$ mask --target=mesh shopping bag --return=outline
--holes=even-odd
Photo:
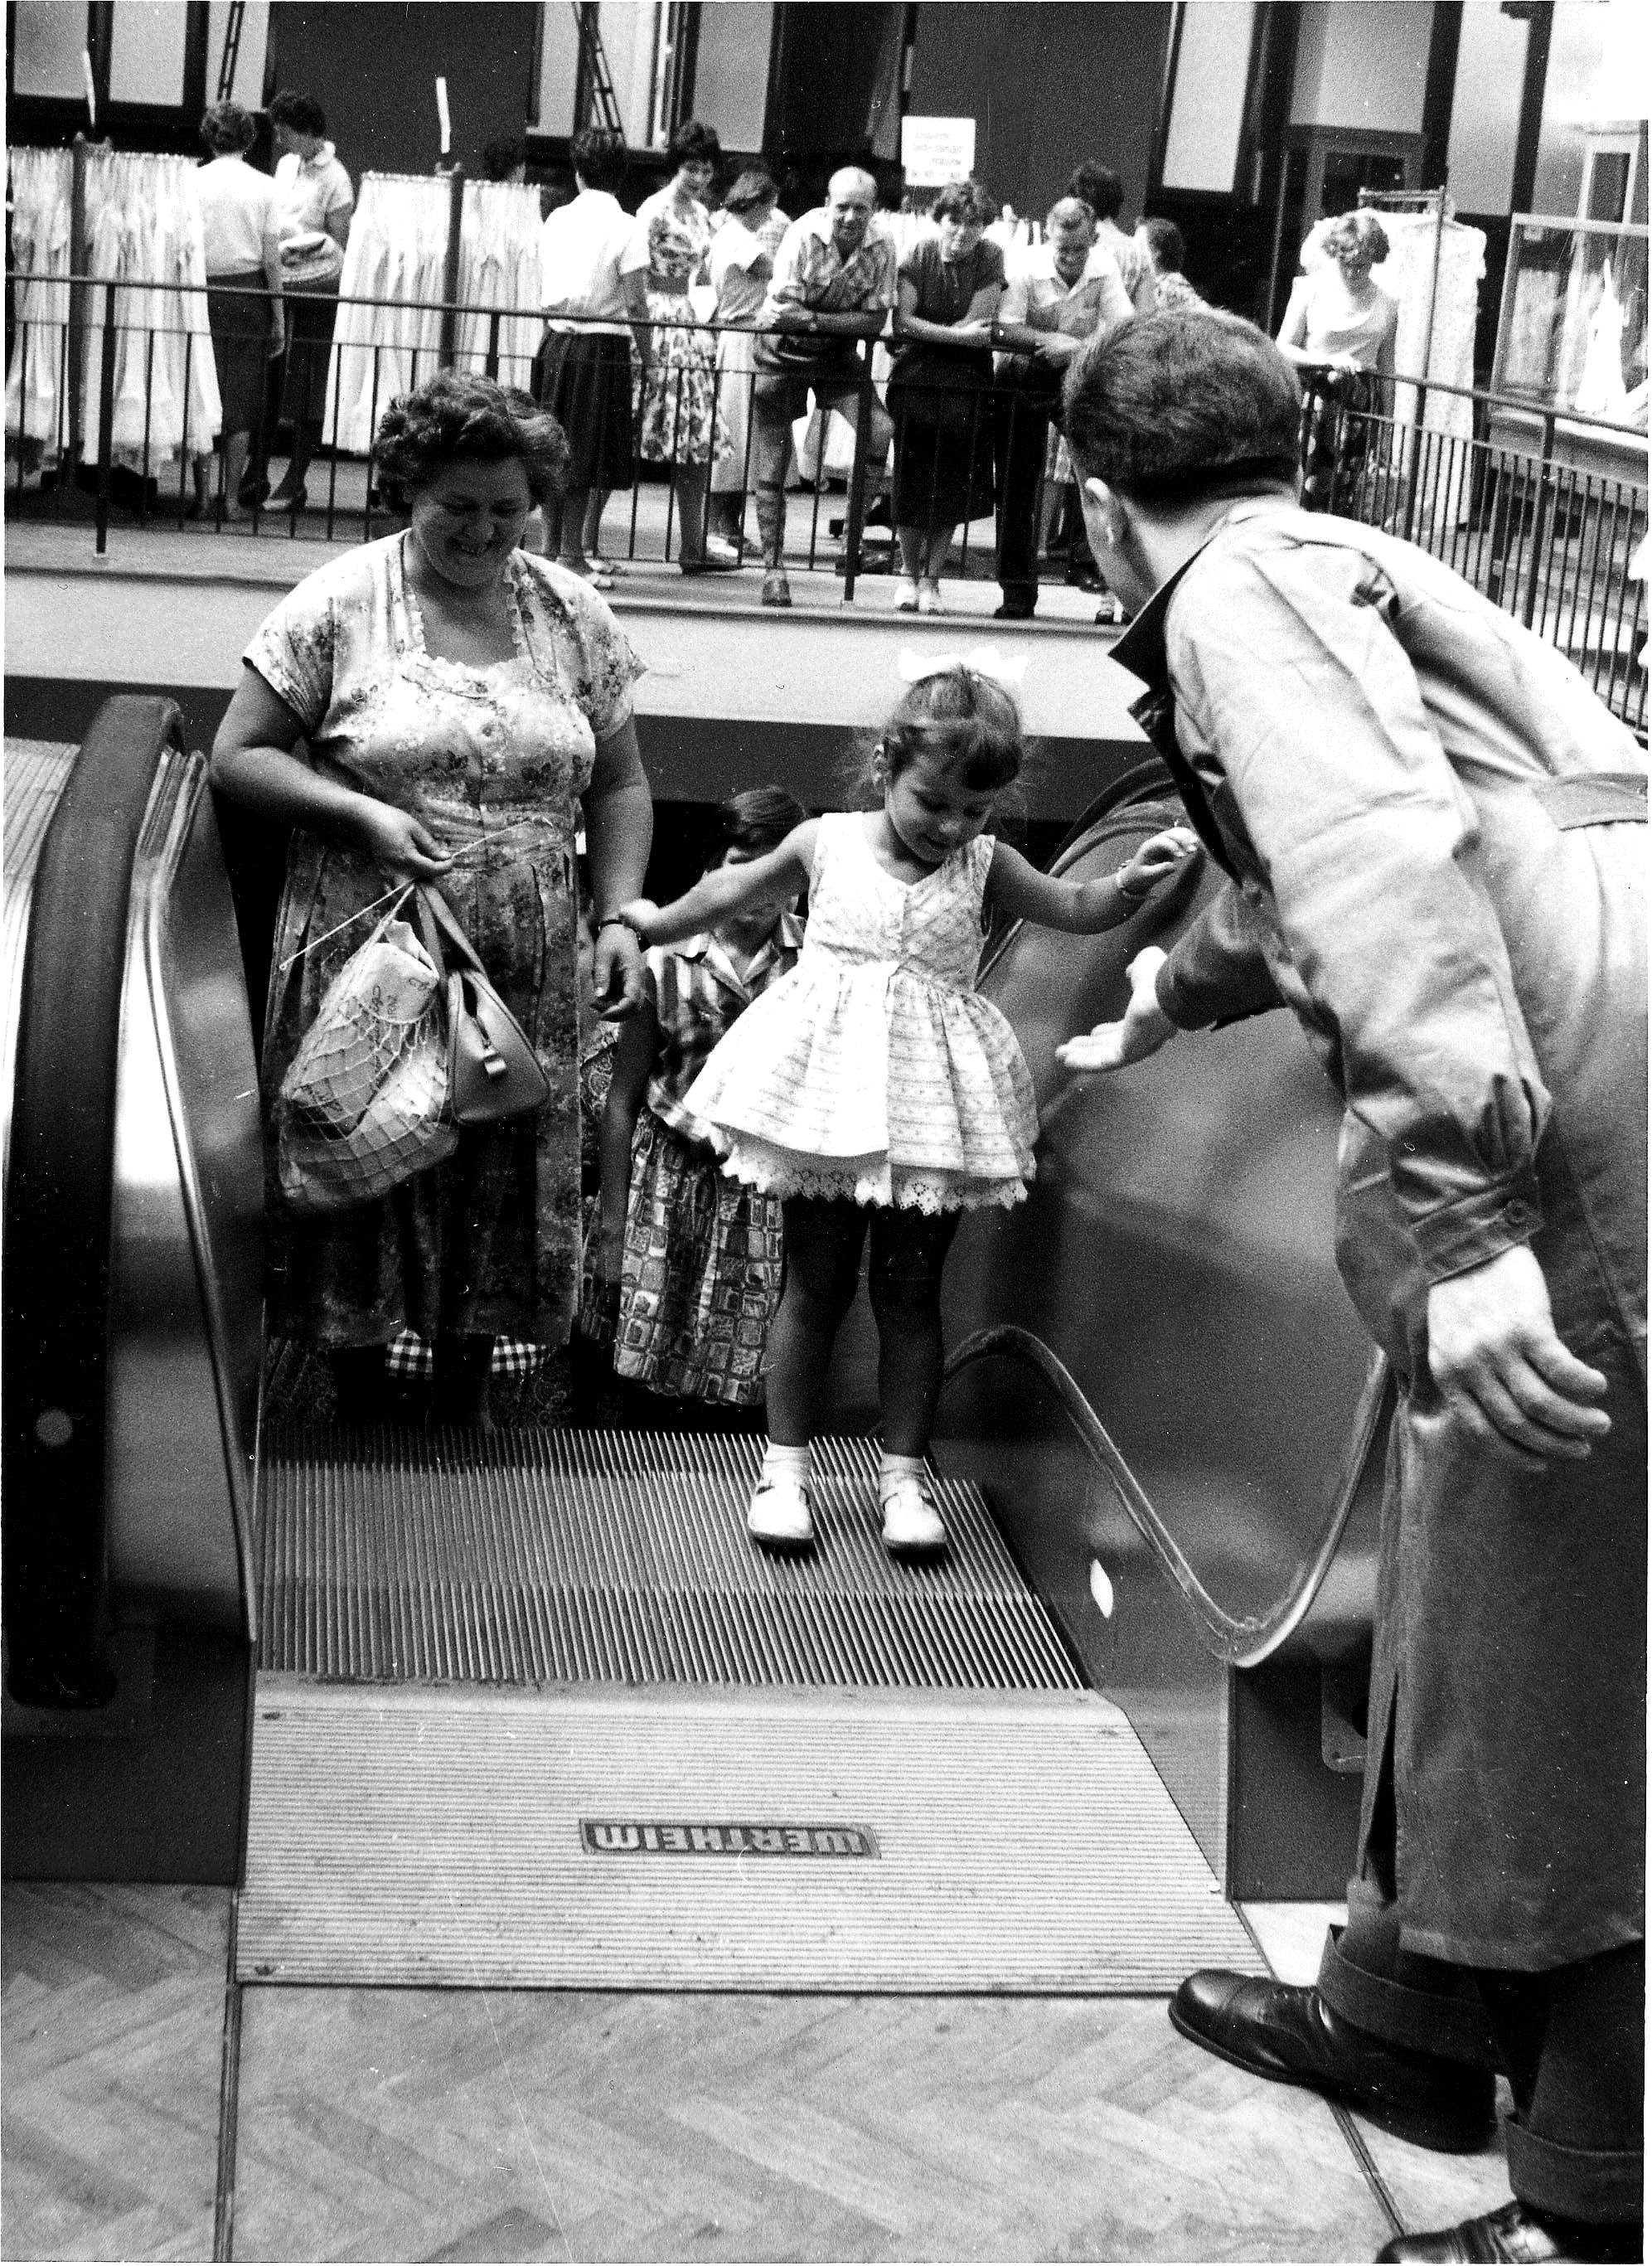
[[[334,977],[278,1092],[275,1111],[278,1175],[283,1195],[299,1211],[334,1211],[372,1200],[451,1155],[460,1137],[450,1115],[443,975],[411,927],[389,915]]]

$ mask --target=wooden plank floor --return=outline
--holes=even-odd
[[[1260,2084],[1176,2038],[1159,1999],[899,1999],[279,1988],[244,1991],[234,2255],[237,2260],[797,2259],[1367,2259],[1392,2229],[1329,2110],[1314,2096]],[[4,1893],[4,2258],[203,2259],[211,2255],[229,1897],[223,1890],[10,1884]],[[1502,2201],[1508,2192],[1501,2149],[1468,2160],[1437,2157],[1360,2128],[1404,2224],[1436,2226]],[[1311,1922],[1294,1958],[1317,1959]]]

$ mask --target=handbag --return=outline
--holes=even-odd
[[[297,1212],[332,1212],[375,1199],[454,1153],[459,1134],[448,1107],[450,1083],[442,969],[409,925],[391,911],[335,976],[279,1087],[273,1111],[278,1182],[287,1203]]]
[[[550,1085],[528,1035],[496,990],[458,920],[439,891],[426,884],[418,888],[415,899],[424,950],[441,976],[446,1020],[448,1108],[455,1124],[463,1127],[489,1123],[537,1110],[549,1100]]]

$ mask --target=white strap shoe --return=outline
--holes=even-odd
[[[946,1546],[945,1527],[924,1481],[916,1476],[903,1474],[891,1480],[880,1493],[883,1543],[892,1554],[914,1556],[935,1553]]]
[[[760,1477],[749,1504],[746,1518],[748,1531],[758,1541],[774,1545],[798,1546],[812,1543],[815,1533],[810,1493],[801,1482],[783,1474]]]

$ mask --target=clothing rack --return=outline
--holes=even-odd
[[[1381,192],[1361,187],[1357,200],[1359,208],[1395,211],[1432,211],[1435,222],[1428,305],[1419,376],[1422,381],[1415,389],[1413,418],[1414,428],[1421,426],[1432,342],[1444,231],[1448,216],[1446,184],[1443,180],[1436,188]]]

